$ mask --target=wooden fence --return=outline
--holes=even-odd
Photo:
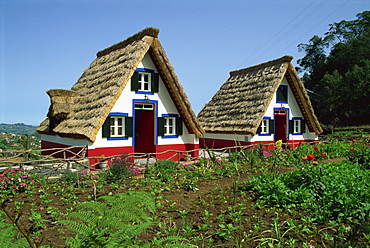
[[[17,167],[22,168],[28,166],[32,167],[37,170],[47,169],[47,172],[41,173],[39,174],[49,174],[53,172],[59,171],[62,169],[67,170],[71,170],[71,164],[75,165],[85,169],[99,168],[99,166],[102,162],[107,161],[115,157],[124,157],[134,164],[137,161],[145,161],[144,166],[149,167],[150,159],[158,155],[170,152],[175,154],[166,160],[173,160],[177,155],[177,160],[179,161],[181,157],[185,157],[186,161],[191,161],[200,157],[206,157],[211,155],[220,158],[224,157],[233,152],[249,149],[253,149],[257,146],[262,146],[263,151],[276,144],[272,143],[270,144],[257,144],[245,146],[235,146],[216,149],[198,149],[186,151],[169,150],[159,153],[135,153],[115,155],[107,157],[86,157],[87,151],[87,146],[74,146],[63,148],[57,148],[34,150],[22,150],[0,151],[0,167],[9,168]],[[190,154],[195,151],[199,151],[199,157],[190,157]],[[98,159],[98,162],[92,164],[88,163],[90,159]]]

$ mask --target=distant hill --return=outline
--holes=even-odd
[[[8,124],[2,123],[0,125],[0,132],[14,133],[21,134],[32,134],[36,132],[35,128],[38,126],[27,125],[23,123]]]

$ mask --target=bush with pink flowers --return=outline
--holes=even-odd
[[[0,196],[5,197],[11,195],[23,194],[32,191],[33,188],[36,184],[34,179],[32,176],[32,171],[27,171],[23,169],[17,169],[19,168],[15,169],[10,169],[3,171],[0,175]]]

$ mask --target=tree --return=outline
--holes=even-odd
[[[369,100],[370,64],[370,11],[365,11],[357,15],[358,19],[350,21],[342,21],[337,23],[331,24],[329,30],[324,38],[316,36],[310,39],[309,44],[298,44],[299,51],[303,51],[307,54],[303,58],[297,61],[300,66],[298,71],[304,73],[302,79],[306,87],[316,93],[311,99],[316,113],[320,121],[325,124],[351,125],[370,124],[369,112],[370,104]],[[329,52],[328,56],[325,52]]]

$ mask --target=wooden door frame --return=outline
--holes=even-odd
[[[139,103],[146,104],[151,104],[155,106],[153,106],[154,116],[154,121],[153,119],[154,125],[154,146],[157,146],[158,144],[158,133],[157,129],[158,123],[158,101],[156,100],[136,99],[133,99],[132,102],[133,123],[133,130],[132,145],[134,148],[135,151],[136,135],[136,123],[135,108],[135,104],[141,104]]]
[[[274,113],[273,111],[274,117],[274,140],[275,142],[279,140],[276,137],[278,133],[277,130],[277,123],[276,116],[279,115],[277,112],[283,112],[285,113],[280,115],[286,115],[285,116],[285,139],[287,140],[282,140],[284,144],[285,143],[288,142],[289,138],[289,108],[274,108]]]

